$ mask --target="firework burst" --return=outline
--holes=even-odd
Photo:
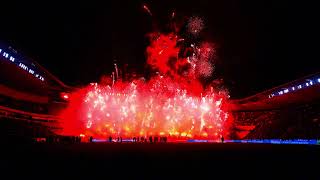
[[[110,136],[121,136],[125,137],[142,136],[168,136],[172,138],[202,138],[217,139],[222,135],[227,136],[231,118],[228,112],[228,92],[223,90],[217,90],[213,85],[208,88],[204,88],[200,82],[198,77],[207,77],[211,76],[214,70],[214,62],[216,54],[216,50],[214,44],[206,42],[192,43],[190,48],[185,46],[188,41],[183,37],[179,37],[175,31],[171,33],[162,33],[158,32],[149,34],[150,44],[146,49],[147,59],[147,63],[157,75],[152,77],[147,81],[142,78],[135,78],[129,82],[125,82],[120,79],[117,65],[114,63],[115,69],[111,76],[103,76],[101,84],[93,83],[70,95],[68,108],[62,112],[61,116],[63,120],[64,134],[68,134],[77,135],[81,134],[99,136],[103,137]],[[188,31],[195,35],[201,32],[204,26],[202,18],[197,17],[193,17],[189,19],[187,27]],[[143,8],[151,15],[152,15],[148,7],[144,4]],[[173,19],[176,13],[172,13]]]
[[[197,35],[203,30],[204,26],[204,22],[202,18],[198,17],[191,17],[188,22],[187,28],[189,33],[194,34],[192,35]]]

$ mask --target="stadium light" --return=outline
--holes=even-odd
[[[31,69],[29,69],[29,73],[32,74],[34,74],[34,71]]]
[[[3,52],[3,56],[6,58],[8,58],[9,54],[5,52]]]
[[[11,56],[10,57],[10,61],[14,62],[15,60],[15,58]]]
[[[318,82],[320,83],[320,78],[318,78]]]

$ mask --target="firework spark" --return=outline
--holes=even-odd
[[[202,43],[196,55],[197,55],[197,60],[195,63],[195,72],[197,77],[205,77],[207,78],[211,76],[214,70],[214,63],[216,51],[214,47],[211,43],[209,43],[205,42],[207,43]]]
[[[189,33],[194,34],[192,35],[197,35],[203,30],[204,26],[204,20],[203,22],[202,18],[198,17],[191,17],[188,22],[187,28],[188,28]]]
[[[147,5],[143,5],[143,9],[151,16],[152,16],[152,14],[150,10]]]

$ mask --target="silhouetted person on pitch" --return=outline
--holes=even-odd
[[[120,141],[122,144],[122,137],[120,137]]]
[[[109,137],[109,141],[111,144],[112,140],[112,137],[110,135]]]
[[[152,136],[149,137],[149,142],[152,143],[153,141]]]
[[[136,137],[133,137],[133,142],[136,142]]]
[[[120,137],[117,137],[117,142],[120,142]]]
[[[224,138],[225,137],[221,136],[221,143],[224,143]]]
[[[89,141],[90,143],[93,142],[93,138],[94,137],[90,136]]]

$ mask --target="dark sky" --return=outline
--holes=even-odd
[[[125,63],[141,72],[144,68],[146,39],[145,34],[151,31],[155,23],[160,27],[166,25],[168,16],[174,8],[180,17],[202,16],[206,22],[205,38],[215,42],[218,46],[219,61],[217,74],[224,79],[234,98],[247,96],[320,70],[316,36],[317,32],[317,10],[314,4],[303,4],[290,1],[253,1],[189,0],[183,1],[179,0],[127,1],[116,1],[100,3],[92,1],[65,2],[54,1],[54,3],[42,2],[19,2],[1,3],[0,20],[0,40],[5,41],[22,50],[32,57],[64,82],[70,85],[82,85],[92,82],[98,81],[101,75],[110,73],[112,69],[112,64],[114,57],[121,63]],[[154,16],[150,18],[142,9],[142,3],[147,3]]]

